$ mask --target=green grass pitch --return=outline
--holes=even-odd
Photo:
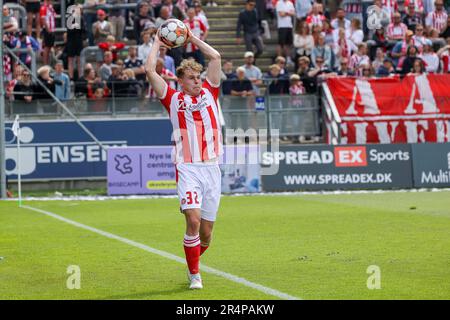
[[[398,192],[361,194],[222,197],[220,212],[215,228],[212,244],[200,261],[205,265],[302,299],[450,299],[450,191],[436,192]],[[187,290],[186,267],[182,264],[118,241],[84,230],[37,212],[18,207],[15,202],[0,202],[0,299],[278,299],[272,296],[213,274],[203,273],[204,290],[194,291]],[[24,204],[48,211],[89,226],[183,257],[184,218],[177,210],[177,198],[157,199],[90,201],[31,201]],[[81,288],[69,290],[66,285],[68,265],[78,265],[81,271]],[[379,266],[381,288],[369,290],[367,268],[372,265]]]

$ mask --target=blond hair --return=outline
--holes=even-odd
[[[194,60],[184,59],[176,70],[176,75],[178,78],[182,78],[187,70],[189,69],[195,72],[201,73],[203,70],[203,66]]]
[[[123,74],[127,75],[128,78],[135,78],[135,72],[131,69],[125,69],[124,71],[123,69]]]

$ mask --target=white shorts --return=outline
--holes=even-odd
[[[201,218],[210,221],[215,221],[220,202],[221,190],[221,171],[219,165],[215,163],[207,164],[203,163],[199,164],[187,163],[176,164],[177,174],[177,189],[181,210],[197,208],[201,209]]]

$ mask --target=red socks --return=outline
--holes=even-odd
[[[207,244],[206,246],[200,245],[200,255],[201,255],[207,250],[209,246]]]
[[[183,244],[184,242],[184,249],[186,257],[186,259],[190,274],[195,274],[199,273],[199,260],[201,252],[200,242],[200,238],[198,234],[194,236],[190,236],[186,235],[185,234]]]

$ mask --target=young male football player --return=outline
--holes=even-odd
[[[200,49],[209,60],[206,79],[203,83],[200,78],[203,66],[192,60],[183,60],[176,72],[181,91],[177,91],[170,87],[167,83],[156,71],[157,58],[160,47],[164,46],[157,34],[146,64],[146,71],[151,85],[157,96],[168,112],[173,128],[172,137],[175,143],[173,156],[176,165],[177,179],[177,188],[180,205],[180,210],[184,213],[186,221],[186,232],[184,236],[184,250],[189,271],[190,289],[199,289],[203,287],[199,271],[199,263],[200,257],[208,247],[211,240],[211,236],[219,205],[221,192],[221,173],[218,163],[222,150],[221,126],[219,120],[218,98],[219,92],[221,68],[221,56],[217,51],[194,35],[189,31],[188,41]]]

